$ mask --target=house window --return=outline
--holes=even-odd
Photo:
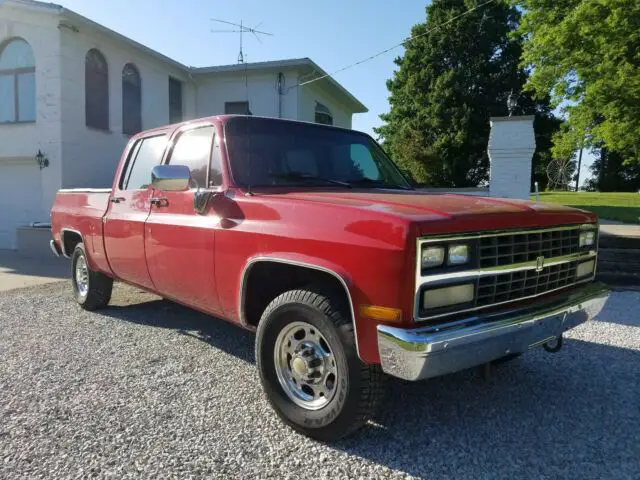
[[[225,114],[251,115],[252,114],[249,108],[249,103],[246,101],[239,102],[225,102]]]
[[[183,118],[182,91],[182,82],[169,76],[169,122],[170,124],[182,122]]]
[[[7,122],[35,122],[35,62],[31,48],[26,41],[17,38],[12,40],[0,48],[0,123]]]
[[[333,125],[333,117],[331,112],[328,107],[316,101],[315,110],[315,123],[327,125]]]
[[[124,66],[122,73],[122,133],[129,135],[133,135],[139,133],[142,129],[141,106],[141,80],[140,73],[133,64],[129,63]]]
[[[102,53],[96,49],[92,49],[87,52],[85,59],[85,114],[86,126],[103,130],[109,130],[109,102],[108,69],[106,60]]]

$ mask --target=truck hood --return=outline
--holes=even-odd
[[[496,198],[457,194],[438,194],[416,191],[355,191],[345,191],[289,192],[281,195],[291,200],[300,200],[377,211],[385,214],[403,217],[420,224],[431,224],[436,223],[447,225],[466,223],[470,229],[477,229],[475,225],[477,219],[494,220],[501,224],[500,228],[555,225],[561,224],[595,222],[595,214],[564,206],[523,200]],[[492,229],[498,226],[486,225],[484,229]],[[464,230],[458,227],[450,230]],[[463,218],[468,222],[460,222]]]

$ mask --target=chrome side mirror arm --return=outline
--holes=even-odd
[[[218,188],[207,189],[203,189],[199,188],[194,192],[193,201],[194,210],[200,215],[204,215],[207,213],[210,201],[217,196],[222,194],[222,190],[218,186]]]

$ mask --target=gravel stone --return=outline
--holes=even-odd
[[[293,432],[279,421],[262,393],[253,358],[253,334],[127,286],[116,284],[111,307],[99,312],[87,313],[74,304],[67,282],[0,293],[0,479],[144,478],[325,479],[426,478],[639,478],[640,466],[640,292],[614,292],[599,319],[569,332],[564,348],[553,356],[540,348],[501,366],[486,380],[475,369],[419,383],[392,381],[385,411],[356,435],[332,444],[321,444]]]

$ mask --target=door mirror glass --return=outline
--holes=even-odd
[[[190,170],[187,166],[179,165],[157,165],[152,169],[151,176],[153,188],[163,191],[184,191],[189,189],[191,176]]]

